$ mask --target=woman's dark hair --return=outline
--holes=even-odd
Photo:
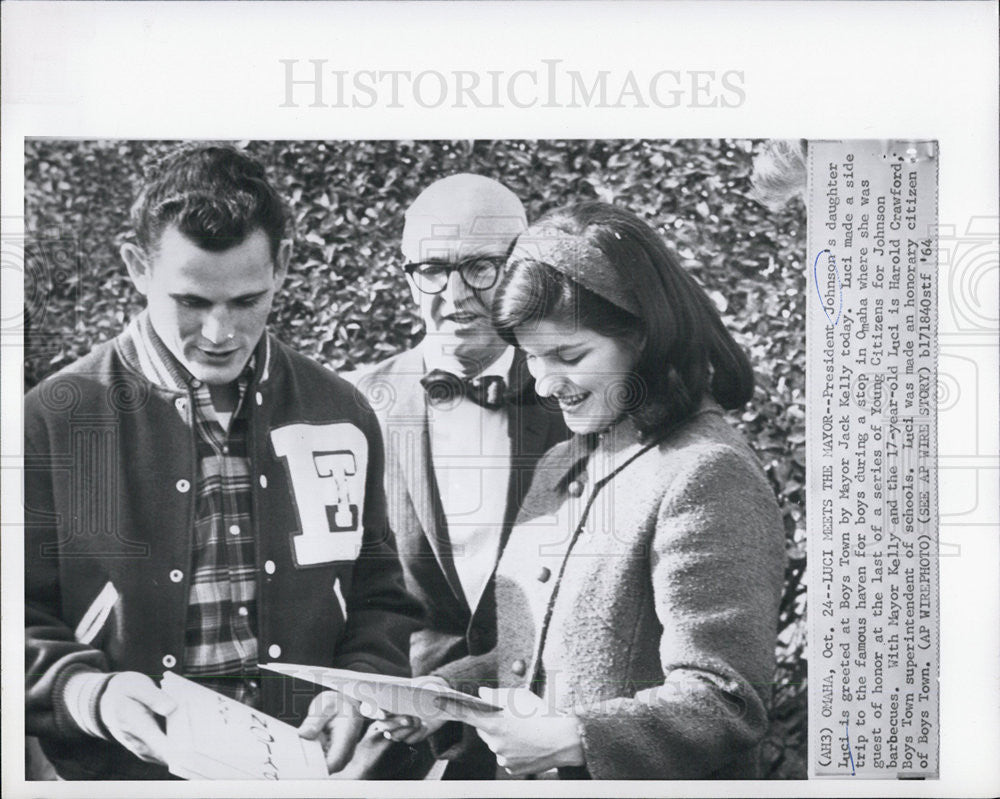
[[[131,216],[139,245],[148,252],[156,251],[165,228],[172,225],[202,249],[218,252],[237,246],[249,235],[259,228],[267,235],[272,258],[276,258],[281,241],[288,235],[288,214],[285,204],[268,180],[263,165],[247,154],[230,146],[193,146],[174,151],[162,161],[132,207]]]
[[[645,437],[655,436],[694,413],[707,393],[726,409],[738,408],[751,398],[755,379],[747,355],[725,328],[711,299],[672,255],[656,232],[632,213],[605,203],[591,200],[550,212],[535,224],[581,238],[601,251],[617,285],[630,287],[637,316],[580,285],[550,264],[514,253],[493,303],[493,321],[503,340],[516,345],[515,329],[547,319],[578,324],[604,336],[621,339],[645,337],[635,373],[641,387],[642,402],[628,412]]]

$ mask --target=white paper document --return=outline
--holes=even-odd
[[[167,717],[167,736],[169,744],[169,771],[175,775],[187,779],[258,779],[273,780],[296,779],[322,779],[328,776],[324,755],[320,741],[302,739],[294,727],[203,686],[168,671],[163,675],[162,688],[177,704],[177,710]]]
[[[424,720],[441,719],[461,720],[447,709],[450,701],[467,709],[482,712],[497,712],[502,709],[476,697],[435,684],[427,684],[419,678],[408,678],[305,665],[266,663],[258,667],[314,683],[337,691],[357,701],[373,705],[389,714],[416,716]]]

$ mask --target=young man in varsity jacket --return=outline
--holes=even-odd
[[[166,739],[159,723],[175,706],[154,679],[169,669],[301,728],[304,737],[324,736],[329,770],[338,772],[350,759],[365,724],[353,703],[294,687],[288,678],[262,678],[257,663],[271,661],[336,667],[397,675],[409,674],[409,640],[420,612],[406,591],[384,500],[382,439],[377,418],[359,393],[341,378],[274,339],[265,329],[267,316],[289,265],[288,212],[257,162],[231,147],[185,148],[168,159],[132,209],[137,241],[121,248],[129,275],[148,305],[118,337],[36,386],[25,398],[26,618],[27,734],[36,736],[61,777],[72,779],[166,779]]]

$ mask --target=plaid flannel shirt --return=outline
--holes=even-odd
[[[157,371],[190,388],[195,404],[188,418],[196,433],[198,473],[190,587],[185,635],[183,674],[211,688],[251,706],[259,707],[257,620],[256,546],[251,515],[251,465],[247,449],[248,409],[244,399],[256,361],[253,356],[238,379],[239,398],[226,431],[216,415],[208,386],[190,376],[163,343],[146,319],[139,327],[143,354],[153,362]]]

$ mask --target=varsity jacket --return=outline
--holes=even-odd
[[[62,777],[80,779],[163,779],[167,770],[141,761],[116,743],[87,736],[75,725],[64,701],[64,684],[76,670],[137,671],[158,678],[168,668],[182,674],[197,474],[196,433],[189,421],[194,397],[187,385],[167,385],[143,358],[132,328],[35,387],[25,398],[26,724]],[[408,641],[419,622],[419,608],[405,590],[394,539],[386,519],[381,432],[370,406],[349,383],[265,334],[255,353],[257,364],[244,401],[249,401],[248,451],[252,480],[252,515],[256,545],[259,660],[318,665],[397,675],[409,675]],[[261,710],[290,723],[300,724],[316,687],[261,672]]]

